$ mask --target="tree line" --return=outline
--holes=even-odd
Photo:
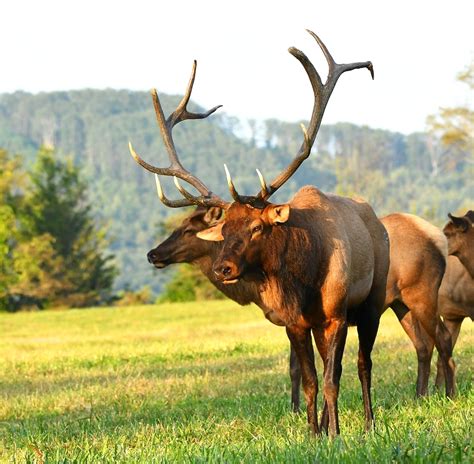
[[[153,178],[135,164],[128,152],[129,139],[144,159],[156,165],[164,165],[168,162],[155,121],[151,99],[148,93],[109,89],[43,93],[34,95],[22,92],[0,95],[0,146],[12,153],[22,153],[24,171],[32,172],[42,146],[55,146],[55,160],[81,167],[81,181],[87,185],[89,213],[101,231],[106,225],[109,239],[103,241],[107,256],[112,254],[117,272],[113,287],[114,291],[136,291],[149,284],[152,294],[158,295],[177,270],[153,270],[146,260],[146,252],[167,235],[164,224],[175,211],[161,205],[156,197]],[[473,207],[472,180],[474,176],[472,110],[466,107],[444,108],[429,120],[427,132],[408,135],[345,123],[322,126],[311,155],[304,165],[275,197],[275,201],[287,201],[302,185],[309,184],[344,195],[357,195],[365,197],[380,216],[398,210],[420,215],[438,225],[442,225],[448,211],[454,212]],[[259,121],[240,121],[223,113],[214,115],[206,121],[191,121],[178,125],[174,138],[184,165],[203,179],[220,195],[228,195],[222,164],[228,164],[240,192],[251,195],[259,188],[254,168],[262,169],[268,181],[280,171],[296,153],[302,140],[299,123],[274,120]],[[166,113],[174,109],[179,100],[178,96],[160,95]],[[460,80],[472,89],[474,72],[472,66],[460,75]],[[165,180],[164,185],[167,195],[173,197],[176,193],[174,186]],[[201,110],[195,104],[193,110]]]

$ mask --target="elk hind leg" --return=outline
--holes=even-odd
[[[423,328],[418,320],[404,303],[397,301],[392,303],[392,307],[400,323],[412,342],[416,350],[418,365],[418,371],[416,387],[416,397],[425,396],[428,392],[428,386],[430,371],[430,367],[434,345],[434,340]]]
[[[327,405],[329,420],[329,435],[334,436],[340,433],[337,402],[338,398],[340,380],[342,372],[342,357],[347,336],[347,321],[340,319],[332,319],[324,329],[327,348],[327,353],[324,377],[324,398]]]
[[[451,345],[453,350],[458,338],[463,320],[464,319],[454,319],[456,320],[445,319],[444,324],[446,328],[449,332],[451,336]],[[444,372],[443,363],[440,356],[438,354],[437,367],[437,371],[435,384],[437,388],[441,388],[445,381],[445,377]]]
[[[358,364],[358,373],[361,384],[365,417],[365,430],[368,431],[374,426],[374,419],[371,395],[371,383],[372,365],[371,354],[378,330],[380,316],[376,307],[370,304],[366,304],[359,309],[359,314],[357,322],[357,328],[359,341]]]

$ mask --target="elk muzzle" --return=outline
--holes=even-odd
[[[240,269],[234,262],[227,260],[220,260],[215,263],[213,267],[213,271],[215,275],[218,280],[225,284],[231,284],[235,283],[239,280],[241,273]]]

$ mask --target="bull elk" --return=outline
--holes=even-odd
[[[387,233],[370,206],[365,202],[323,193],[315,187],[303,187],[288,204],[272,204],[268,200],[293,174],[309,155],[318,131],[326,105],[341,73],[366,67],[374,76],[371,62],[337,64],[319,37],[308,31],[318,43],[328,63],[328,77],[324,84],[310,60],[299,50],[290,47],[290,53],[299,60],[308,75],[314,93],[314,104],[308,130],[303,128],[304,140],[296,156],[286,169],[268,185],[258,170],[261,188],[255,196],[243,196],[238,193],[226,168],[228,186],[234,201],[230,203],[220,198],[183,167],[179,160],[172,137],[172,128],[182,120],[206,118],[218,108],[202,113],[191,113],[186,108],[194,82],[196,61],[185,96],[175,111],[165,120],[156,90],[152,92],[158,122],[171,163],[168,168],[155,167],[147,163],[130,147],[131,154],[140,165],[157,175],[174,176],[176,186],[184,199],[169,200],[158,185],[161,202],[172,207],[195,205],[225,209],[225,220],[197,234],[203,240],[224,241],[212,268],[217,278],[223,285],[234,285],[244,279],[257,286],[260,306],[266,314],[284,325],[301,367],[304,393],[306,398],[308,422],[313,432],[319,433],[320,429],[317,419],[317,380],[311,336],[311,331],[324,364],[324,404],[322,428],[334,435],[339,433],[339,424],[337,402],[342,365],[342,358],[349,324],[357,326],[359,338],[358,370],[362,388],[367,430],[373,423],[371,396],[371,352],[378,329],[380,313],[384,303],[389,260],[389,245]],[[179,183],[178,178],[187,182],[199,192],[198,196],[192,194]]]

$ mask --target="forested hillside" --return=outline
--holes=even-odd
[[[135,164],[128,151],[128,140],[144,159],[155,165],[167,165],[167,156],[162,147],[150,96],[145,92],[106,90],[84,90],[77,91],[31,94],[21,92],[0,95],[0,147],[25,156],[27,166],[32,163],[40,146],[54,147],[61,157],[71,156],[76,163],[82,166],[89,181],[89,195],[95,207],[95,215],[107,223],[112,241],[111,250],[115,255],[121,272],[116,282],[117,288],[139,288],[147,284],[158,290],[169,271],[153,271],[146,260],[146,253],[160,238],[160,223],[166,217],[177,212],[162,206],[156,196],[152,175]],[[311,156],[290,182],[275,196],[275,200],[285,201],[303,184],[314,184],[324,190],[350,195],[356,194],[369,200],[379,215],[394,211],[406,211],[416,213],[438,224],[443,224],[447,212],[472,207],[473,198],[472,183],[473,173],[472,154],[464,147],[444,146],[432,135],[419,133],[407,135],[341,123],[322,127]],[[258,187],[255,168],[261,169],[269,181],[295,154],[303,138],[298,123],[289,123],[275,120],[242,122],[221,113],[202,121],[188,121],[176,127],[174,136],[183,164],[220,194],[228,195],[222,165],[227,162],[239,190],[245,193],[255,193]],[[162,95],[165,112],[175,108],[179,97]],[[172,184],[166,183],[168,197],[176,194]],[[246,134],[244,139],[236,134]]]

